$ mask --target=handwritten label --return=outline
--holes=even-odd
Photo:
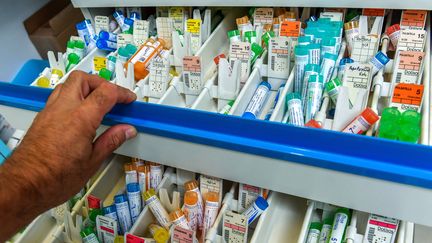
[[[95,22],[95,28],[96,34],[100,34],[98,33],[102,30],[107,31],[109,31],[109,17],[107,16],[95,16],[94,20]]]
[[[133,40],[133,36],[134,35],[130,34],[121,33],[117,35],[117,46],[118,48],[126,46],[128,44],[132,44]]]
[[[149,22],[145,20],[136,20],[134,21],[133,30],[133,40],[135,45],[140,46],[144,44],[148,38],[149,36]]]
[[[350,103],[353,104],[356,102],[358,93],[360,90],[364,90],[367,92],[369,92],[371,81],[372,66],[369,64],[356,63],[346,64],[345,72],[343,80],[343,86],[348,87],[349,97]]]

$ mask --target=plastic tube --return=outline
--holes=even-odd
[[[203,237],[203,241],[205,238],[206,232],[212,227],[217,217],[218,211],[220,206],[219,203],[219,194],[215,192],[210,191],[204,195],[205,200],[204,217],[203,231],[202,235]]]
[[[350,220],[351,214],[348,208],[339,208],[336,212],[333,223],[332,230],[330,238],[328,242],[331,243],[340,243],[342,242],[344,238],[345,230]]]
[[[188,224],[188,222],[183,212],[179,209],[175,211],[174,211],[169,214],[170,220],[174,226],[178,226],[182,228],[190,230],[191,229]]]
[[[150,224],[149,227],[150,232],[157,243],[167,243],[170,236],[168,231],[164,228],[156,224]]]
[[[322,75],[311,75],[309,78],[306,99],[307,99],[306,108],[305,121],[309,122],[308,121],[314,118],[315,114],[318,112],[321,102],[322,95],[323,91],[323,79]]]
[[[257,198],[251,206],[242,213],[244,215],[248,217],[248,225],[252,225],[250,224],[256,219],[267,209],[269,205],[268,203],[263,197],[259,196]]]
[[[339,92],[340,88],[342,85],[342,83],[338,77],[336,77],[325,84],[325,90],[328,95],[334,104],[337,104],[337,99]]]
[[[96,43],[97,48],[99,49],[108,51],[112,52],[117,50],[117,43],[102,39],[99,39]]]
[[[320,73],[323,77],[324,83],[327,83],[330,79],[332,76],[336,62],[336,61],[338,57],[337,55],[329,53],[326,53],[324,56],[323,61],[321,67],[321,71]]]
[[[285,84],[282,84],[279,88],[276,95],[274,102],[272,106],[269,110],[265,117],[265,120],[270,120],[271,117],[277,104],[279,100],[279,98],[285,86]]]
[[[166,210],[162,205],[154,190],[155,189],[151,189],[143,193],[144,199],[146,203],[155,217],[159,224],[166,228],[167,229],[169,228],[171,224],[169,220],[169,216]]]
[[[129,208],[129,206],[126,195],[122,194],[114,196],[114,200],[115,204],[118,218],[118,222],[122,233],[129,231],[132,226],[132,222],[130,213]]]
[[[186,191],[184,197],[184,210],[186,217],[188,221],[189,228],[196,232],[198,225],[197,219],[198,221],[198,212],[199,208],[198,203],[198,195],[196,192],[192,191]]]
[[[136,169],[134,164],[132,162],[128,162],[124,164],[125,176],[125,184],[127,185],[131,183],[136,183],[138,182]]]
[[[307,47],[303,46],[296,46],[294,50],[295,56],[295,70],[294,83],[294,87],[293,91],[298,93],[302,92],[303,81],[303,77],[305,72],[305,66],[308,64],[309,60],[309,50]]]
[[[286,97],[287,112],[289,113],[289,118],[288,123],[297,126],[304,126],[304,118],[302,104],[301,98],[299,94],[297,93],[288,93]]]
[[[309,50],[309,64],[318,64],[318,66],[321,62],[321,48],[319,44],[311,44],[307,46]]]
[[[264,104],[267,99],[269,92],[271,89],[271,85],[266,81],[262,81],[257,88],[245,111],[242,116],[242,117],[246,118],[255,119],[258,117],[262,110]]]
[[[320,235],[321,230],[322,228],[322,224],[319,222],[312,222],[310,225],[308,232],[308,234],[306,242],[309,243],[318,243]]]
[[[140,187],[138,183],[131,183],[126,186],[130,212],[131,214],[132,224],[134,224],[138,218],[139,215],[142,209],[141,204],[142,206],[141,198]]]
[[[372,65],[372,75],[374,75],[378,73],[390,60],[385,54],[380,51],[378,51],[378,53],[371,59],[369,63]]]
[[[320,72],[320,66],[317,64],[307,64],[305,68],[305,71],[303,81],[303,87],[301,95],[302,99],[302,106],[305,110],[306,102],[306,97],[308,84],[309,78],[312,75],[318,75]]]
[[[117,34],[113,33],[103,30],[102,29],[99,33],[99,39],[102,39],[113,42],[117,42]]]
[[[162,180],[163,174],[163,170],[162,165],[155,163],[151,162],[153,163],[149,163],[150,165],[150,188],[156,189]]]
[[[379,120],[379,119],[378,115],[370,108],[368,107],[349,124],[341,131],[345,133],[362,134],[368,130],[373,124]]]
[[[199,183],[195,180],[191,180],[193,181],[189,181],[184,184],[185,189],[186,193],[188,191],[192,191],[197,193],[198,197],[198,203],[197,201],[198,207],[197,220],[199,228],[202,228],[203,226],[203,214],[204,206],[202,196],[199,189],[198,184]]]

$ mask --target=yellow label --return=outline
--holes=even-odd
[[[106,68],[107,59],[104,57],[99,57],[95,56],[93,60],[94,70],[98,72],[103,68]]]
[[[183,18],[183,12],[184,8],[182,7],[171,7],[169,10],[169,17],[174,18]]]
[[[187,32],[192,33],[200,33],[201,21],[200,19],[196,20],[198,19],[188,19],[187,22]]]

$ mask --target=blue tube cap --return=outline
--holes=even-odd
[[[103,214],[105,215],[116,212],[116,208],[114,204],[111,205],[106,207],[103,207]]]
[[[127,190],[127,192],[140,192],[140,190],[139,183],[131,183],[127,184],[126,188]]]
[[[259,208],[263,211],[267,208],[268,208],[269,204],[268,203],[263,197],[260,196],[259,195],[255,201],[255,203],[258,207]]]
[[[122,202],[127,202],[128,200],[126,195],[124,194],[118,194],[120,195],[116,195],[114,198],[114,199],[115,204],[124,203]]]

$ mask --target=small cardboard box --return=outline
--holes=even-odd
[[[77,35],[75,24],[83,20],[84,18],[80,10],[73,7],[69,0],[52,0],[24,21],[24,25],[30,39],[41,56],[42,58],[47,59],[47,51],[62,52],[66,51],[66,44],[71,35]]]

